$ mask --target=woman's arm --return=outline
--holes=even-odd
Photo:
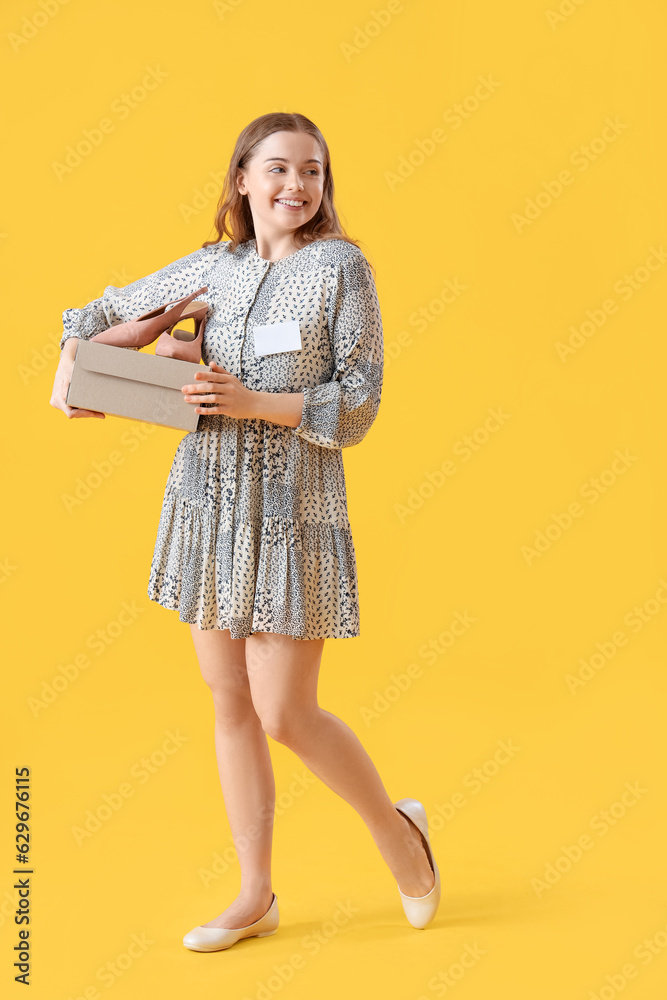
[[[295,428],[295,433],[309,443],[332,449],[340,449],[358,444],[365,436],[373,423],[379,409],[383,379],[384,346],[381,315],[376,288],[371,269],[363,253],[355,247],[339,264],[328,317],[334,352],[335,374],[331,381],[305,388],[301,422]]]
[[[55,376],[50,405],[63,411],[67,417],[95,417],[104,418],[105,414],[97,411],[69,406],[66,402],[78,341],[86,340],[120,322],[125,322],[162,305],[168,300],[182,298],[207,283],[200,280],[211,266],[212,251],[207,248],[200,248],[145,277],[140,278],[124,287],[107,286],[102,295],[81,308],[67,308],[62,314],[63,332],[60,342],[61,355]]]
[[[301,423],[304,400],[304,392],[288,393],[278,393],[259,391],[254,391],[254,405],[256,418],[262,419],[272,422],[295,428]]]
[[[90,417],[105,418],[105,413],[83,408],[70,407],[66,402],[77,346],[77,339],[73,337],[65,340],[56,372],[50,401],[50,405],[63,411],[68,418],[77,417]]]
[[[212,414],[221,413],[239,419],[261,419],[295,428],[301,422],[304,396],[304,392],[286,393],[277,393],[250,389],[243,385],[238,378],[230,373],[221,365],[211,361],[210,366],[211,372],[195,372],[195,383],[182,386],[182,390],[186,402],[195,404],[195,411],[204,414]],[[211,405],[202,406],[203,402]]]
[[[197,250],[169,264],[162,268],[123,287],[107,286],[100,297],[79,308],[67,308],[62,313],[63,329],[60,345],[62,352],[69,339],[76,338],[86,340],[118,323],[127,322],[172,300],[184,297],[207,283],[203,278],[211,266],[213,259],[211,248],[205,247]]]

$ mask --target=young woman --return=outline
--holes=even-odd
[[[189,624],[203,679],[211,689],[215,710],[215,749],[225,805],[240,864],[241,892],[220,914],[186,934],[183,943],[194,951],[226,949],[243,937],[271,935],[278,927],[278,908],[270,877],[275,788],[267,735],[291,748],[309,769],[360,813],[394,877],[409,923],[422,928],[434,918],[440,899],[440,876],[431,851],[425,807],[415,798],[392,802],[373,763],[350,726],[317,704],[317,680],[325,639],[359,636],[359,608],[355,554],[348,516],[342,449],[361,442],[378,414],[383,378],[382,320],[373,275],[363,252],[343,231],[334,206],[334,186],[328,146],[313,122],[299,114],[271,113],[253,120],[237,139],[215,218],[218,239],[125,288],[107,287],[102,296],[82,308],[64,310],[62,349],[51,402],[69,417],[104,415],[72,408],[65,401],[77,342],[206,287],[209,310],[201,356],[212,372],[201,372],[181,391],[201,415],[198,428],[181,439],[166,483],[147,595]]]

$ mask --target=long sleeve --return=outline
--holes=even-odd
[[[202,247],[145,277],[140,278],[124,287],[107,286],[102,295],[81,308],[69,308],[64,310],[62,317],[64,331],[59,344],[61,351],[66,340],[72,337],[87,339],[112,326],[138,317],[172,300],[184,297],[206,284],[205,276],[213,261],[211,247]]]
[[[329,305],[328,323],[332,339],[335,373],[331,381],[303,389],[304,399],[301,422],[293,432],[308,442],[327,448],[338,449],[355,445],[362,441],[375,419],[380,403],[383,378],[384,351],[381,313],[375,284],[369,264],[361,251],[350,253],[339,265]]]

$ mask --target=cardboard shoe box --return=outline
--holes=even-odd
[[[195,383],[195,372],[212,371],[209,366],[151,354],[137,350],[80,339],[78,343],[66,403],[71,406],[90,409],[114,415],[189,431],[197,430],[200,414],[196,412],[194,403],[187,403],[181,390],[183,385]]]

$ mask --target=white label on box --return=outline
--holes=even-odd
[[[255,355],[264,355],[288,351],[300,351],[302,347],[301,338],[298,321],[288,321],[254,327]]]

